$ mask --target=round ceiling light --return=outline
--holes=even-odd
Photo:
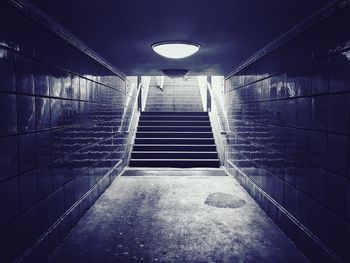
[[[158,54],[165,57],[173,59],[179,59],[184,58],[190,56],[194,54],[199,50],[200,46],[199,44],[191,42],[181,41],[161,41],[163,42],[159,42],[152,44],[152,49]]]

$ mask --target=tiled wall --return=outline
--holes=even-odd
[[[112,169],[123,157],[126,140],[125,136],[118,132],[125,105],[126,89],[125,81],[112,73],[95,61],[65,42],[60,38],[33,22],[9,6],[0,3],[0,251],[0,262],[9,262],[28,253],[28,258],[32,258],[34,262],[40,262],[74,224],[103,191],[122,167],[123,163],[116,169]]]
[[[289,40],[272,52],[266,54],[227,78],[225,95],[230,129],[228,153],[228,168],[240,181],[275,222],[281,227],[313,262],[330,262],[337,258],[350,262],[350,91],[350,9],[348,5],[306,31]]]

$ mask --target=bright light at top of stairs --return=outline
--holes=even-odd
[[[190,56],[194,54],[199,50],[200,46],[199,44],[190,42],[182,41],[162,41],[164,42],[159,42],[152,44],[152,47],[155,52],[160,55],[168,58],[175,59],[179,59],[184,58]]]

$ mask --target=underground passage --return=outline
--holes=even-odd
[[[350,262],[350,0],[269,1],[247,0],[190,1],[132,0],[80,1],[54,0],[2,0],[0,4],[0,262],[49,262],[176,262],[185,263]]]

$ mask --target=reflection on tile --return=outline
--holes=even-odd
[[[35,98],[31,96],[22,96],[18,95],[17,98],[17,109],[18,127],[18,131],[21,132],[25,132],[34,131],[35,129]]]
[[[35,94],[38,95],[49,96],[50,90],[50,77],[46,71],[44,65],[38,65],[34,76],[35,90]]]
[[[36,97],[35,99],[35,103],[36,123],[36,128],[38,131],[43,129],[47,129],[51,127],[50,108],[50,99],[48,98],[44,98]]]
[[[62,124],[62,108],[61,103],[62,105],[62,100],[60,99],[50,99],[51,104],[50,109],[51,107],[51,128],[58,127]]]
[[[74,99],[79,100],[80,98],[80,90],[79,81],[80,81],[78,76],[72,76],[72,99]]]
[[[27,94],[34,94],[34,74],[33,76],[34,68],[34,62],[25,57],[21,56],[17,56],[16,59],[16,86],[17,92]]]
[[[15,90],[15,58],[14,54],[10,51],[0,46],[0,91],[14,92]]]
[[[350,68],[350,61],[348,58],[349,54],[348,56],[349,51],[345,51],[344,53],[341,53],[334,56],[330,57],[330,91],[332,92],[343,91],[350,91],[350,78],[348,73]]]

